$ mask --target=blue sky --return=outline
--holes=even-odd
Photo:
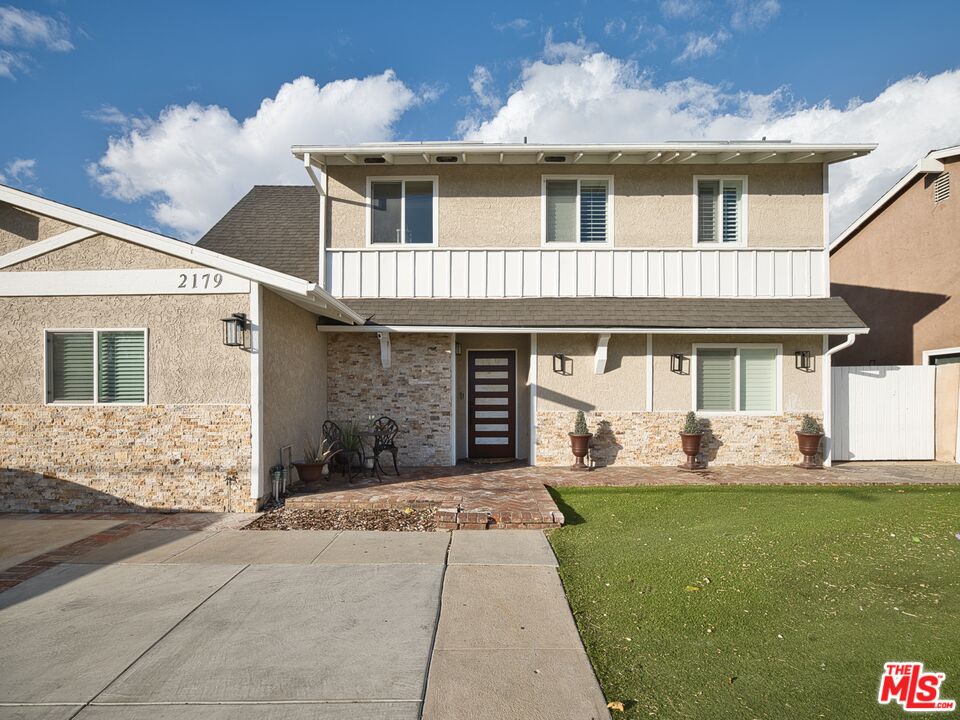
[[[879,140],[882,153],[836,172],[835,225],[848,222],[927,149],[960,142],[960,64],[955,39],[960,3],[928,1],[922,3],[794,2],[787,0],[666,0],[654,2],[526,3],[367,3],[99,2],[29,2],[0,7],[0,175],[6,183],[180,237],[194,238],[255,182],[306,182],[284,147],[294,143],[350,142],[381,139],[476,139],[551,141],[637,141],[786,134],[796,140]]]

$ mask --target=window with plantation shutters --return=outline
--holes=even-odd
[[[743,238],[743,193],[744,183],[742,179],[734,178],[696,179],[696,243],[732,244],[741,242]]]
[[[736,351],[732,349],[705,349],[698,352],[698,404],[697,409],[703,411],[735,411],[735,361]]]
[[[738,412],[760,414],[776,413],[780,411],[779,386],[781,380],[779,366],[780,348],[776,346],[745,345],[699,346],[695,347],[695,409],[704,412]]]
[[[739,409],[744,411],[771,412],[776,409],[776,363],[777,351],[773,349],[755,349],[741,348],[740,353],[740,404]]]
[[[51,403],[64,403],[141,404],[146,402],[146,330],[85,330],[81,331],[48,331],[46,335],[46,400]]]
[[[610,206],[611,182],[610,178],[545,178],[543,182],[543,239],[545,243],[608,243],[611,238]]]

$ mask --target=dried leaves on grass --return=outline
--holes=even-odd
[[[356,509],[297,509],[281,507],[269,511],[245,527],[244,530],[375,530],[398,531],[432,531],[436,529],[434,508]]]

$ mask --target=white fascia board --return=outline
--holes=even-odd
[[[362,323],[363,319],[316,284],[266,268],[186,243],[178,240],[21,191],[0,185],[0,201],[46,216],[61,220],[77,226],[126,241],[258,282],[277,290],[282,290],[307,298],[318,296],[322,302],[337,310],[343,318],[353,322]],[[52,251],[40,243],[34,243],[18,262]]]
[[[529,333],[548,334],[642,334],[747,335],[796,335],[825,334],[834,335],[865,334],[869,333],[869,328],[687,328],[595,327],[591,328],[503,326],[499,327],[370,325],[318,325],[317,330],[323,332],[357,332],[436,333],[509,334]]]

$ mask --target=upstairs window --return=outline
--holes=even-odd
[[[612,214],[611,209],[612,179],[607,177],[600,178],[582,177],[543,178],[542,235],[544,244],[580,243],[589,244],[609,243],[612,237]]]
[[[738,244],[744,241],[744,188],[745,182],[743,178],[711,178],[695,178],[696,198],[695,229],[695,243],[700,244]]]
[[[396,179],[369,180],[369,243],[373,245],[394,244],[428,245],[437,243],[437,184],[435,178],[396,178]]]
[[[46,402],[51,403],[82,404],[143,404],[146,400],[146,330],[70,330],[66,331],[47,331],[46,336]]]
[[[703,412],[771,414],[779,412],[780,397],[779,347],[743,345],[742,346],[725,345],[721,346],[695,346],[695,410]]]

